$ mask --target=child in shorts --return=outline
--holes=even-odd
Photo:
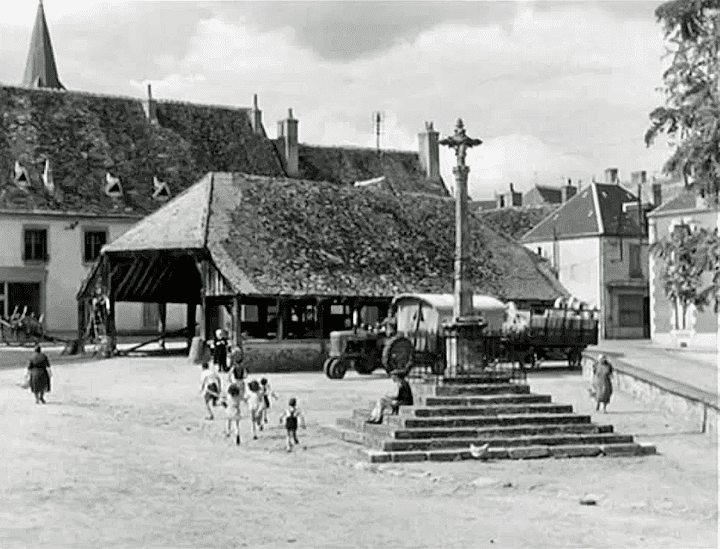
[[[297,437],[298,419],[301,420],[302,429],[306,429],[306,425],[305,418],[301,411],[297,408],[297,402],[295,398],[290,398],[287,406],[289,406],[280,418],[280,423],[285,425],[287,437],[287,451],[292,452],[293,442],[296,446],[299,442]]]
[[[210,369],[208,362],[203,362],[202,367],[200,386],[200,391],[203,397],[208,413],[207,419],[213,421],[214,417],[211,406],[216,406],[220,397],[221,383],[220,377],[214,370]]]
[[[260,384],[255,380],[251,380],[247,386],[248,390],[247,401],[248,409],[250,417],[253,437],[254,441],[258,439],[257,430],[262,427],[262,412],[263,404],[260,392]]]
[[[271,405],[270,399],[271,397],[275,400],[278,399],[277,395],[273,392],[270,386],[267,378],[262,378],[260,381],[260,394],[262,398],[262,423],[267,424],[268,422],[268,411]],[[260,426],[261,430],[262,430],[262,425]]]
[[[244,396],[242,389],[238,384],[233,383],[229,385],[227,391],[226,412],[227,424],[225,434],[226,437],[231,436],[234,427],[236,445],[239,445],[241,441],[240,432],[240,427],[241,411],[240,407]]]

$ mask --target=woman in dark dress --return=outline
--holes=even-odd
[[[41,352],[41,348],[39,345],[34,348],[34,353],[29,362],[28,367],[28,379],[30,389],[35,396],[36,404],[45,403],[44,394],[50,392],[50,364],[46,355]]]
[[[215,336],[213,343],[213,360],[218,372],[228,372],[228,367],[227,363],[228,347],[229,343],[223,329],[216,329]]]

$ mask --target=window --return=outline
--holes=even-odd
[[[618,295],[619,317],[619,327],[639,327],[643,326],[643,315],[644,301],[642,295]]]
[[[104,230],[87,230],[84,234],[84,253],[83,257],[85,262],[94,262],[99,257],[101,249],[107,242],[107,232]]]
[[[254,323],[259,322],[260,317],[258,305],[247,305],[243,304],[241,307],[241,322],[252,322]]]
[[[48,257],[47,248],[47,229],[25,229],[24,234],[24,254],[23,259],[26,261],[47,261]]]
[[[643,272],[641,262],[641,246],[637,244],[629,244],[629,276],[632,278],[643,278]]]

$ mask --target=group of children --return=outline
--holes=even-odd
[[[220,405],[226,409],[226,422],[225,437],[231,437],[234,431],[236,445],[241,443],[240,429],[241,409],[242,402],[246,404],[251,422],[253,440],[258,438],[257,432],[262,430],[268,422],[268,411],[271,405],[271,399],[278,400],[277,396],[271,389],[267,379],[245,381],[248,371],[237,362],[230,367],[225,391],[218,371],[228,371],[220,363],[217,368],[211,368],[208,362],[203,362],[200,383],[200,390],[208,412],[207,420],[214,420],[213,407]],[[298,444],[297,430],[299,422],[306,429],[304,414],[298,409],[296,398],[290,398],[286,409],[280,418],[280,424],[285,426],[287,438],[287,450],[292,451],[293,446]]]

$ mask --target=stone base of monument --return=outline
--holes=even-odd
[[[575,414],[571,405],[553,403],[551,396],[530,393],[528,384],[514,382],[495,373],[485,376],[478,374],[443,379],[431,384],[414,384],[417,406],[401,408],[399,415],[387,415],[382,424],[366,424],[371,408],[354,410],[351,417],[338,419],[334,432],[344,441],[362,446],[360,456],[372,462],[449,461],[468,459],[524,459],[614,456],[640,456],[656,453],[655,447],[651,444],[635,442],[632,435],[617,434],[611,425],[592,424],[590,416]]]

